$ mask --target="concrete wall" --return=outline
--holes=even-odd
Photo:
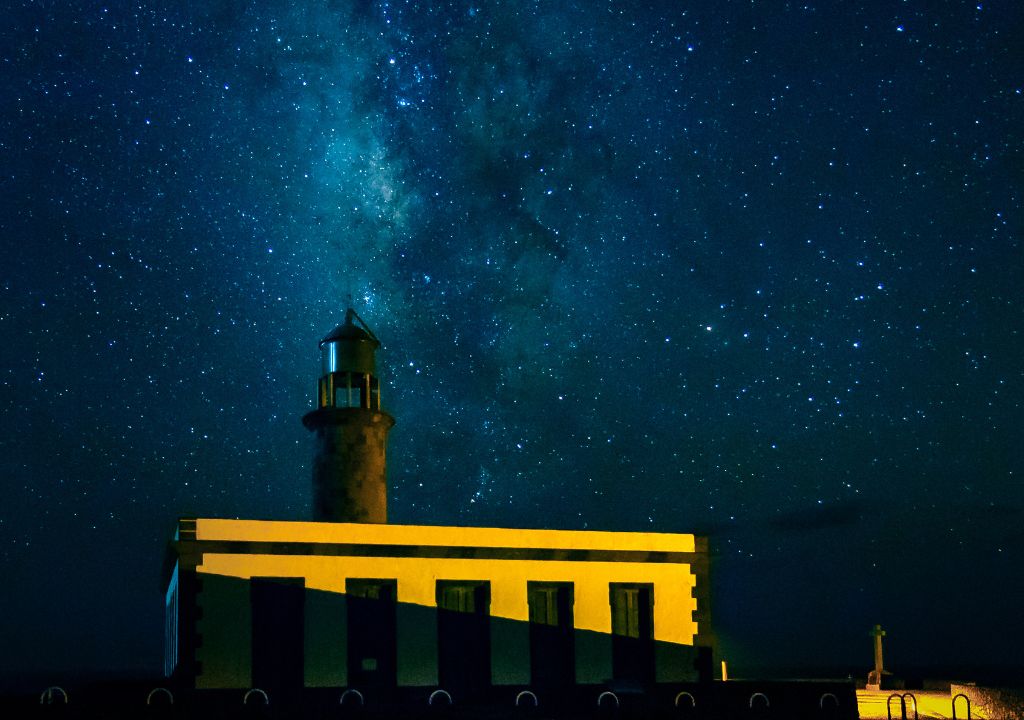
[[[607,634],[611,632],[608,590],[609,583],[651,583],[654,588],[654,632],[656,641],[692,646],[699,628],[693,618],[697,603],[693,595],[694,576],[687,564],[623,562],[593,562],[510,560],[481,560],[457,558],[365,557],[207,553],[197,571],[204,577],[211,575],[248,579],[252,577],[300,577],[305,579],[306,588],[343,595],[345,578],[394,578],[398,582],[398,602],[434,608],[437,580],[488,580],[491,585],[491,616],[524,622],[528,621],[527,583],[531,581],[574,583],[574,620],[576,629]]]
[[[654,592],[655,679],[661,684],[697,680],[694,665],[697,646],[711,646],[707,546],[694,535],[341,523],[198,519],[182,519],[175,545],[180,590],[178,619],[179,661],[175,676],[195,679],[196,687],[239,688],[252,686],[252,617],[249,582],[252,577],[301,579],[305,586],[303,646],[306,688],[347,686],[346,579],[393,578],[397,586],[397,680],[400,686],[428,688],[438,686],[436,590],[439,581],[486,581],[489,586],[492,684],[507,687],[530,685],[529,583],[572,583],[576,676],[577,684],[602,684],[611,679],[613,650],[608,586],[613,583],[650,585]],[[174,565],[166,574],[170,588]]]
[[[397,631],[397,678],[400,686],[436,686],[438,682],[435,596],[437,580],[489,580],[491,591],[491,660],[493,685],[530,685],[529,613],[527,588],[529,581],[572,582],[574,587],[576,681],[581,684],[606,683],[612,676],[612,638],[608,587],[611,582],[648,582],[653,584],[656,681],[679,682],[694,680],[695,601],[692,590],[695,579],[685,564],[545,561],[299,556],[207,553],[197,571],[201,581],[197,688],[249,687],[251,682],[251,612],[248,580],[252,577],[305,578],[305,683],[307,687],[344,687],[347,683],[345,578],[388,577],[397,579],[398,596]]]
[[[200,611],[197,623],[197,639],[196,658],[198,662],[196,688],[248,688],[252,686],[251,646],[252,626],[250,587],[248,582],[240,582],[235,578],[212,575],[203,575],[197,601]]]
[[[345,596],[332,593],[326,593],[307,590],[305,594],[305,620],[304,635],[305,687],[343,687],[347,685],[347,609]]]

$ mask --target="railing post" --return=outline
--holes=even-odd
[[[965,693],[959,693],[952,698],[952,716],[953,720],[957,720],[956,705],[957,698],[964,698],[967,706],[967,720],[972,720],[972,714],[970,698]]]
[[[916,698],[912,693],[907,692],[902,694],[902,698],[904,702],[904,717],[906,712],[905,707],[905,702],[908,697],[913,701],[914,715],[914,720],[918,720],[918,712]]]
[[[905,697],[900,695],[899,693],[892,693],[887,699],[887,712],[888,720],[893,720],[891,712],[891,702],[893,698],[897,698],[900,702],[901,716],[901,720],[907,720]]]
[[[520,707],[522,701],[527,698],[532,699],[532,707],[536,708],[539,707],[539,700],[536,694],[529,690],[524,690],[519,692],[516,696],[514,704],[515,707]],[[524,704],[523,707],[527,707]]]
[[[453,706],[453,699],[450,693],[443,689],[437,689],[431,693],[428,699],[428,706],[435,706],[435,699],[439,705],[442,701],[441,698],[447,701],[444,703],[449,706]]]
[[[40,697],[40,705],[50,705],[55,704],[55,692],[59,692],[62,698],[62,704],[67,705],[69,701],[68,693],[61,687],[57,686],[50,686],[43,691]]]
[[[339,705],[345,706],[346,704],[351,705],[354,700],[352,701],[347,700],[347,698],[355,698],[358,702],[358,706],[363,707],[365,704],[364,696],[359,690],[352,688],[347,688],[341,695],[339,699]]]
[[[149,692],[146,698],[146,705],[148,706],[152,705],[152,702],[155,695],[160,694],[166,695],[170,705],[174,705],[174,697],[171,691],[164,687],[156,687]]]
[[[259,688],[253,688],[248,690],[243,697],[243,705],[248,705],[250,697],[256,695],[263,698],[263,705],[268,706],[269,704],[269,696],[265,691]]]

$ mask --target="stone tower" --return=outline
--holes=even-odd
[[[304,426],[315,433],[316,448],[313,467],[313,517],[315,521],[387,523],[386,440],[395,419],[380,409],[380,387],[375,364],[375,352],[381,343],[353,309],[348,308],[344,321],[320,341],[322,367],[318,385],[317,409],[303,416]]]

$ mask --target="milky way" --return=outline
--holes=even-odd
[[[383,404],[397,419],[389,451],[391,521],[710,533],[716,557],[714,615],[725,657],[742,670],[819,666],[857,673],[871,668],[869,628],[878,621],[889,631],[886,660],[895,666],[1017,663],[1022,587],[1021,306],[1022,16],[1013,4],[815,3],[533,3],[201,2],[13,3],[3,32],[0,125],[1,470],[5,491],[0,511],[0,671],[157,670],[163,633],[159,567],[177,516],[306,518],[309,510],[311,441],[298,419],[314,402],[319,340],[353,304],[382,340]]]

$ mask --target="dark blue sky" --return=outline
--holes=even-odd
[[[318,339],[340,320],[349,297],[383,342],[384,405],[398,419],[389,449],[392,521],[711,533],[716,554],[714,612],[725,656],[737,672],[793,666],[869,670],[869,626],[885,625],[891,666],[1019,664],[1023,501],[1021,431],[1022,384],[1021,217],[1024,19],[1016,3],[904,2],[505,3],[249,2],[71,2],[8,2],[0,47],[0,479],[0,672],[158,671],[162,636],[160,562],[178,515],[306,518],[310,499],[310,439],[298,420],[314,401]]]

